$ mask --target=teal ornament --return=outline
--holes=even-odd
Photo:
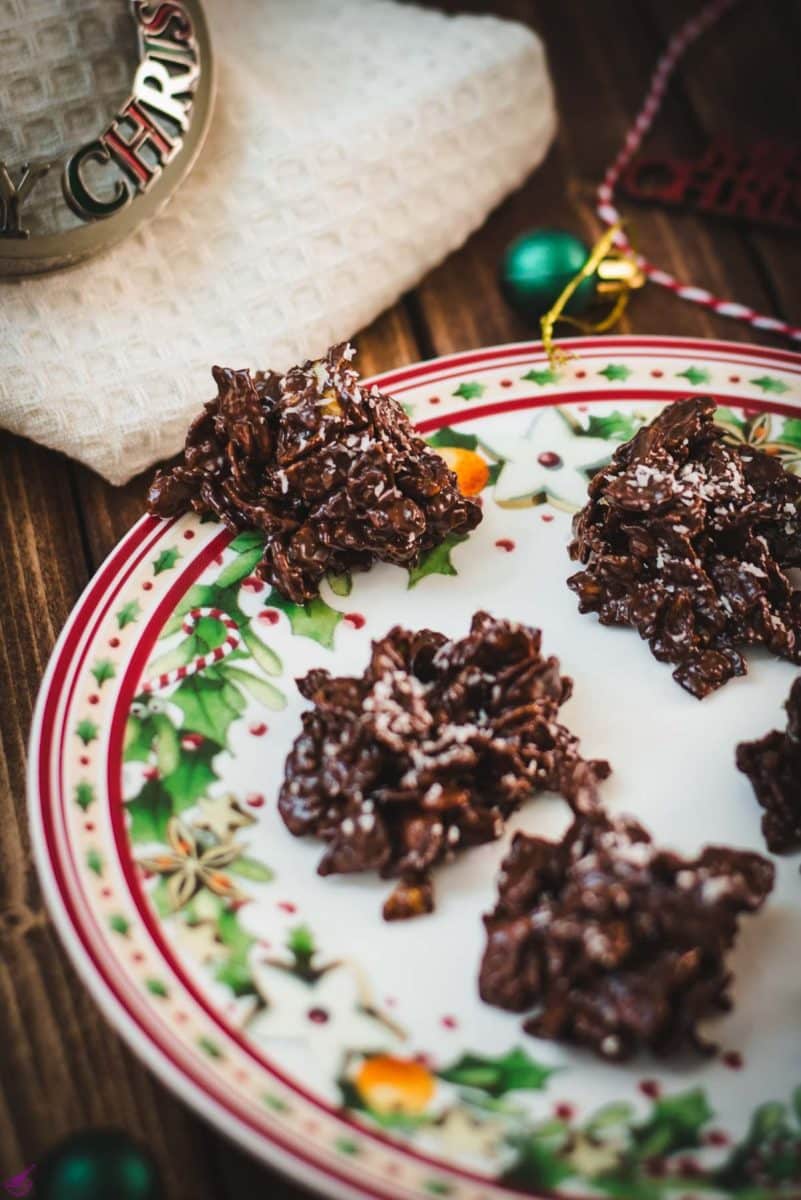
[[[539,229],[526,232],[510,243],[503,256],[500,272],[502,290],[509,304],[524,318],[533,322],[550,310],[563,290],[578,273],[587,261],[591,251],[582,240],[566,231],[555,229]],[[589,276],[579,284],[564,310],[571,315],[581,315],[596,297],[596,276]]]
[[[39,1166],[36,1173],[36,1200],[165,1200],[156,1164],[151,1155],[123,1132],[112,1130],[93,1130],[73,1136],[56,1146]]]

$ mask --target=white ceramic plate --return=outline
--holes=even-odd
[[[513,345],[438,360],[385,375],[378,383],[404,401],[420,431],[448,450],[466,487],[483,487],[484,521],[469,539],[431,557],[416,576],[384,566],[333,587],[305,611],[283,603],[251,575],[260,547],[192,517],[166,523],[145,517],[111,555],[81,598],[56,648],[39,699],[31,745],[30,804],[37,860],[51,910],[71,955],[108,1017],[163,1080],[202,1114],[257,1155],[331,1195],[495,1200],[514,1191],[647,1200],[698,1195],[768,1196],[778,1177],[798,1180],[801,982],[797,966],[800,931],[798,857],[777,860],[777,887],[762,915],[745,920],[733,961],[735,1008],[708,1028],[722,1048],[715,1059],[605,1065],[589,1054],[523,1035],[518,1017],[481,1005],[475,990],[484,912],[493,905],[497,868],[515,828],[557,836],[566,824],[565,805],[546,796],[524,807],[501,842],[476,849],[437,873],[435,915],[389,926],[379,916],[388,885],[371,875],[322,879],[315,874],[321,844],[290,837],[275,810],[277,789],[302,706],[293,679],[315,665],[356,673],[366,664],[370,640],[398,622],[461,636],[479,607],[538,626],[576,685],[563,716],[590,756],[609,757],[615,773],[603,790],[610,808],[634,812],[663,843],[692,854],[709,841],[762,850],[758,806],[733,761],[735,743],[779,724],[794,668],[754,653],[749,673],[700,704],[679,688],[636,635],[581,616],[567,587],[570,512],[583,501],[588,474],[664,403],[693,392],[718,397],[730,434],[775,447],[793,470],[801,460],[801,355],[712,342],[621,337],[576,341],[574,357],[554,375],[537,344]]]

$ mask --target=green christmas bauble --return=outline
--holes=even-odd
[[[96,1130],[74,1136],[57,1146],[40,1165],[36,1174],[36,1200],[163,1200],[164,1195],[155,1163],[150,1154],[122,1132],[111,1130]]]
[[[513,241],[506,249],[501,266],[501,285],[507,301],[523,316],[531,321],[537,320],[551,308],[565,287],[583,267],[589,256],[590,250],[579,238],[563,230],[551,229],[539,229],[525,233]],[[565,309],[568,314],[577,315],[585,311],[594,298],[596,280],[589,276],[580,283]]]

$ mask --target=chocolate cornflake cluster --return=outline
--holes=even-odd
[[[801,676],[792,686],[786,705],[788,717],[786,732],[773,730],[757,741],[739,743],[737,750],[737,765],[750,779],[759,804],[763,807],[762,829],[768,849],[775,853],[783,853],[801,848]]]
[[[558,721],[559,708],[571,693],[572,681],[560,675],[558,659],[541,655],[541,632],[479,612],[474,615],[469,635],[455,642],[432,630],[409,632],[397,626],[373,645],[369,664],[362,677],[332,677],[326,670],[312,670],[298,683],[302,693],[314,706],[303,714],[303,727],[287,759],[278,809],[293,835],[313,834],[329,844],[317,869],[321,875],[372,870],[399,881],[383,908],[386,920],[410,917],[433,909],[432,868],[460,850],[499,838],[506,818],[535,790],[559,790],[579,812],[597,804],[597,782],[609,774],[608,763],[581,759],[576,738]]]
[[[497,909],[485,919],[487,943],[480,973],[480,993],[485,1002],[515,1011],[533,1010],[523,1027],[534,1035],[588,1046],[605,1059],[626,1060],[642,1047],[664,1055],[689,1046],[708,1053],[715,1049],[700,1036],[697,1021],[729,1006],[728,989],[731,979],[724,960],[737,935],[739,914],[759,909],[774,884],[773,864],[757,854],[710,845],[693,861],[654,847],[648,833],[630,817],[610,817],[599,809],[577,817],[560,843],[518,833],[501,871]]]
[[[589,502],[575,518],[570,554],[586,566],[568,581],[579,598],[580,612],[596,612],[603,624],[632,625],[649,644],[656,659],[676,664],[673,678],[699,699],[747,669],[740,648],[760,643],[777,656],[801,663],[801,592],[793,588],[785,569],[801,565],[801,480],[785,470],[777,459],[748,445],[730,446],[713,420],[715,401],[696,397],[668,405],[657,418],[616,451],[609,466],[598,472],[589,485]]]
[[[283,375],[213,368],[218,393],[189,428],[182,463],[156,475],[148,495],[149,512],[167,517],[191,510],[213,514],[234,530],[261,530],[266,536],[265,553],[257,571],[288,600],[303,604],[316,596],[325,573],[368,568],[377,560],[409,566],[451,534],[467,534],[481,521],[481,508],[475,500],[464,497],[444,460],[416,436],[400,403],[373,388],[365,389],[350,363],[355,351],[344,343],[331,348],[324,358],[293,368]]]

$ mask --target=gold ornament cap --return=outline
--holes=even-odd
[[[12,0],[0,22],[0,277],[30,275],[72,265],[119,242],[162,207],[189,171],[202,146],[210,123],[214,94],[214,66],[209,32],[200,0],[171,0],[144,4],[143,0],[84,0],[77,6],[69,0],[42,0],[33,6],[25,0]]]
[[[629,239],[623,237],[623,222],[618,222],[610,227],[595,244],[582,268],[565,287],[551,308],[540,318],[542,341],[552,367],[563,364],[570,356],[554,342],[554,326],[559,320],[585,333],[607,331],[616,325],[626,308],[631,292],[644,286],[646,279],[639,256],[632,247]],[[593,321],[578,318],[565,313],[565,307],[582,282],[589,278],[595,278],[595,291],[599,300],[612,300],[612,305],[606,315]]]

